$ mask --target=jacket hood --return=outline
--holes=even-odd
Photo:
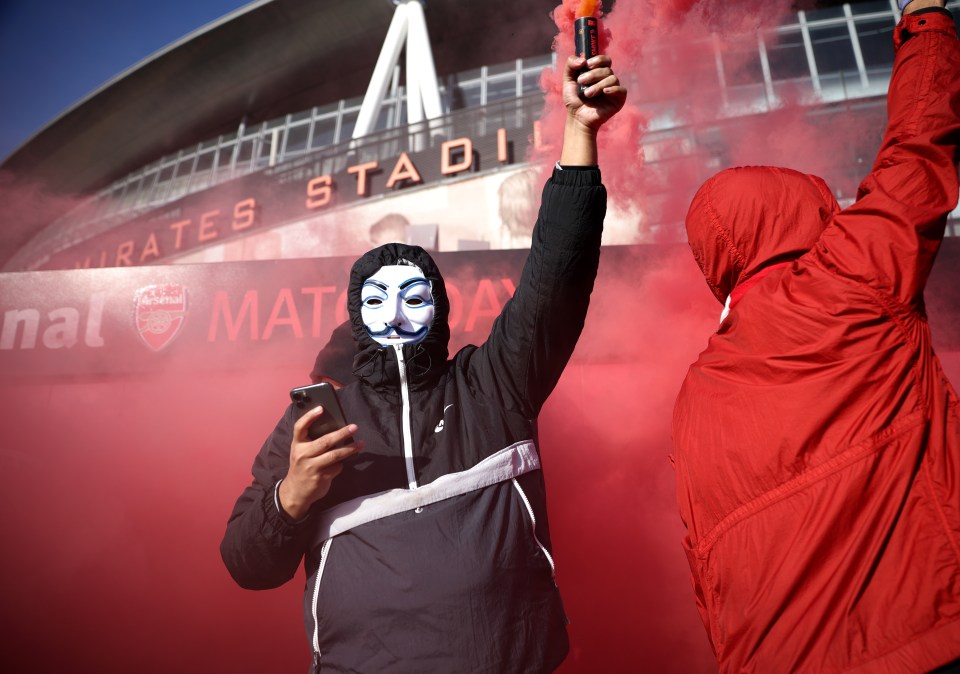
[[[343,385],[351,383],[355,378],[352,371],[354,356],[357,352],[357,345],[353,338],[352,325],[350,321],[346,321],[334,329],[327,343],[317,354],[313,368],[310,374],[311,382],[315,384],[326,379],[331,379]]]
[[[735,287],[769,265],[798,258],[813,247],[831,218],[840,208],[826,184],[821,178],[788,169],[773,167],[741,167],[722,171],[707,181],[695,195],[686,218],[687,237],[694,256],[714,295],[722,304]]]
[[[384,265],[413,264],[419,268],[430,283],[435,312],[433,321],[425,338],[420,343],[403,345],[403,352],[411,387],[418,388],[424,386],[440,371],[447,358],[450,333],[449,324],[449,302],[444,281],[435,262],[422,247],[398,243],[388,243],[367,252],[354,263],[351,270],[347,296],[348,314],[359,352],[354,361],[354,375],[374,385],[392,384],[399,376],[395,358],[388,356],[392,348],[382,346],[370,337],[360,315],[362,284]]]

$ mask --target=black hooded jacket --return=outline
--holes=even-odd
[[[277,587],[292,578],[303,558],[308,578],[304,598],[306,630],[314,652],[315,672],[543,672],[555,669],[567,654],[566,620],[553,574],[543,480],[536,452],[536,416],[560,377],[580,335],[598,265],[606,195],[597,169],[557,170],[545,186],[531,250],[513,298],[505,305],[483,346],[468,346],[447,360],[449,302],[440,272],[425,250],[401,244],[386,244],[363,255],[352,269],[347,301],[357,348],[353,371],[358,380],[338,392],[346,417],[358,426],[365,450],[347,460],[328,493],[299,524],[291,522],[278,511],[274,490],[288,469],[294,411],[289,407],[254,462],[254,480],[237,501],[220,548],[225,563],[239,585],[253,589]],[[427,336],[418,344],[381,347],[366,332],[359,314],[361,283],[381,267],[404,261],[417,265],[431,283],[436,315]],[[383,502],[406,504],[386,515],[354,519]]]

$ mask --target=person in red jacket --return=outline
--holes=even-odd
[[[958,399],[933,352],[922,294],[945,229],[946,215],[957,205],[960,131],[960,48],[953,19],[941,0],[913,0],[893,33],[896,58],[888,95],[888,126],[878,158],[852,206],[841,211],[823,180],[786,169],[754,167],[727,170],[709,180],[695,196],[686,221],[690,247],[713,293],[727,307],[722,323],[685,378],[673,412],[674,458],[680,512],[688,533],[684,541],[698,606],[722,672],[886,673],[956,671],[960,654],[960,423]]]

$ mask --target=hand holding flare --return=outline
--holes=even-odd
[[[612,69],[612,61],[609,56],[598,53],[591,56],[569,56],[564,65],[561,93],[566,112],[563,146],[561,150],[560,165],[597,166],[597,134],[600,128],[624,106],[627,92]],[[599,34],[597,20],[592,14],[599,9],[599,0],[581,0],[577,15],[593,21],[594,39],[588,41],[599,50]]]

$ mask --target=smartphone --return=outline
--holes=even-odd
[[[295,388],[290,391],[290,397],[297,414],[298,418],[308,411],[322,405],[323,413],[313,422],[308,430],[308,435],[312,440],[348,425],[338,400],[335,390],[331,384],[324,382]],[[337,447],[350,443],[352,439],[348,438]]]

